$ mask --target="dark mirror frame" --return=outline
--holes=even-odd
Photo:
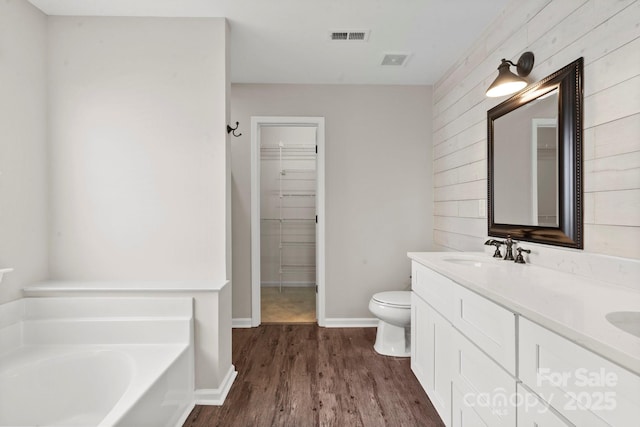
[[[527,88],[489,110],[487,114],[488,122],[488,235],[498,237],[511,237],[516,240],[583,249],[582,153],[583,95],[583,57],[575,61]],[[559,174],[558,227],[550,227],[515,224],[503,224],[495,222],[494,195],[494,168],[493,164],[494,154],[494,121],[514,110],[558,88],[558,158]]]

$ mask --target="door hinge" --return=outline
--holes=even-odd
[[[316,215],[315,218],[315,222],[317,225],[318,221],[318,215]]]
[[[318,285],[316,285],[315,288],[315,292],[318,293]]]
[[[318,154],[318,145],[316,145],[315,148],[315,153]]]

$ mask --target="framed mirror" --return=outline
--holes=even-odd
[[[583,59],[579,59],[525,89],[488,111],[488,236],[511,237],[518,240],[583,249],[582,162]]]

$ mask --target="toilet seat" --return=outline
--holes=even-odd
[[[403,308],[410,308],[411,304],[411,292],[407,291],[387,291],[374,294],[372,298],[375,302],[385,306]]]

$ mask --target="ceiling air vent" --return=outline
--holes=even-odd
[[[404,66],[410,54],[408,53],[385,53],[382,60],[381,65],[386,66]]]
[[[329,32],[329,36],[330,40],[335,41],[368,41],[369,35],[370,30],[333,30]]]

